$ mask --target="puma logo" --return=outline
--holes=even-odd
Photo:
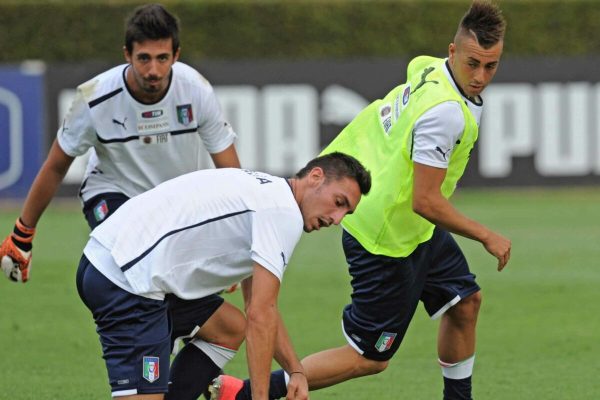
[[[125,127],[125,123],[127,119],[127,117],[126,116],[122,123],[121,122],[113,118],[112,121],[115,124],[119,125],[123,127],[123,129],[127,130],[126,125]]]
[[[62,129],[61,133],[63,134],[70,129],[66,126],[66,119],[67,118],[63,119]]]
[[[448,149],[445,153],[439,146],[436,146],[435,150],[442,154],[442,155],[445,161],[447,154],[453,149]]]
[[[436,69],[433,67],[429,67],[425,69],[424,70],[421,76],[421,80],[411,93],[411,95],[413,94],[424,85],[427,83],[431,83],[438,84],[439,82],[435,80],[426,81],[427,75],[428,75]]]

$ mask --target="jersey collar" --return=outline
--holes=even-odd
[[[173,74],[174,72],[172,67],[169,75],[169,81],[166,89],[163,95],[156,101],[151,103],[147,103],[140,100],[135,96],[133,92],[130,88],[127,82],[127,70],[132,66],[128,63],[123,70],[122,77],[125,87],[130,96],[137,102],[141,104],[148,105],[156,104],[162,101],[167,95],[169,93],[173,78]]]
[[[445,71],[447,76],[450,82],[453,86],[462,96],[465,100],[471,103],[476,106],[483,106],[483,101],[482,97],[478,95],[477,97],[473,98],[466,95],[461,88],[457,83],[454,77],[450,68],[448,59],[446,57],[445,64]]]

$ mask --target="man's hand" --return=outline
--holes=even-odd
[[[510,258],[511,250],[511,241],[503,236],[492,231],[490,233],[486,239],[483,243],[484,246],[487,251],[498,259],[498,271],[502,271],[508,262]]]
[[[307,379],[303,372],[298,371],[289,373],[289,382],[287,387],[288,391],[287,393],[286,400],[306,400],[309,398],[308,391],[308,384]]]
[[[31,262],[32,246],[32,242],[35,232],[35,228],[31,228],[23,224],[21,220],[17,219],[13,232],[4,240],[0,246],[0,266],[7,278],[15,282],[21,282],[25,283],[29,278]]]

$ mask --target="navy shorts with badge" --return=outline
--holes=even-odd
[[[100,224],[116,211],[119,207],[129,199],[127,196],[121,193],[103,193],[98,195],[97,195],[84,202],[83,209],[82,210],[88,224],[92,230]]]
[[[184,300],[168,294],[165,300],[155,300],[132,294],[118,287],[103,275],[83,256],[80,261],[76,280],[78,292],[85,305],[92,312],[97,328],[107,369],[113,397],[140,394],[166,393],[168,389],[170,355],[175,337],[189,335],[203,325],[222,304],[224,299],[216,295],[194,300]]]
[[[426,310],[432,318],[437,318],[447,309],[462,299],[480,290],[462,252],[452,236],[444,230],[436,228],[431,239],[419,245],[412,254],[404,258],[397,258],[369,253],[355,238],[345,231],[342,238],[343,246],[352,279],[352,302],[343,310],[343,329],[349,343],[366,358],[379,361],[389,360],[398,349],[417,307],[419,301],[423,302]]]

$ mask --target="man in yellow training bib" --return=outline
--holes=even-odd
[[[465,169],[477,138],[483,103],[480,94],[495,75],[501,57],[506,23],[499,8],[491,2],[476,0],[461,20],[447,59],[422,56],[412,60],[408,66],[407,82],[393,89],[385,98],[375,101],[362,111],[323,152],[341,151],[358,158],[373,175],[372,193],[363,199],[354,213],[343,218],[343,245],[352,280],[352,302],[343,311],[343,332],[349,344],[310,355],[303,360],[303,374],[275,371],[271,379],[271,398],[305,398],[300,389],[305,378],[311,390],[330,386],[349,379],[381,372],[400,346],[419,301],[423,302],[426,310],[433,319],[439,318],[438,356],[444,379],[444,399],[471,399],[471,377],[474,363],[476,322],[481,301],[480,290],[462,252],[450,232],[478,241],[498,260],[498,270],[502,270],[510,259],[511,241],[460,213],[448,201]],[[214,397],[221,400],[250,398],[249,384],[223,375],[213,385]]]

